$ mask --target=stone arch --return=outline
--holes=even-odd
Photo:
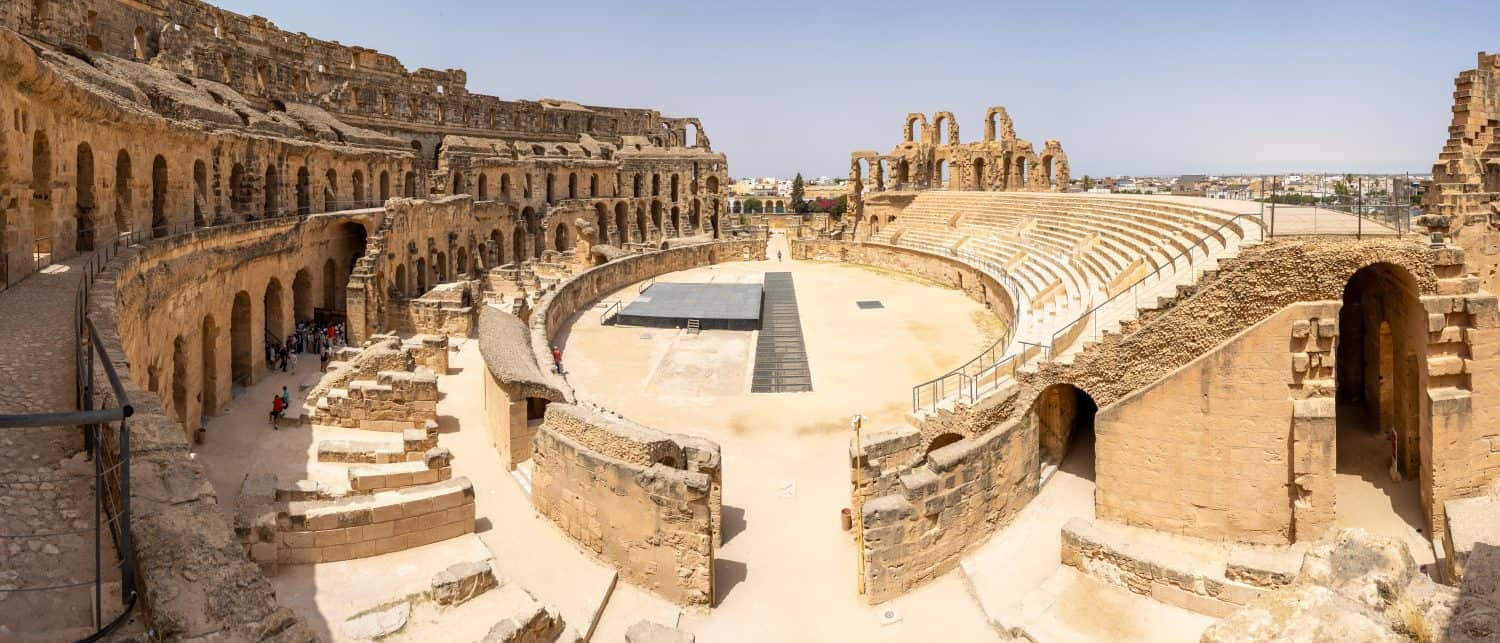
[[[332,257],[325,260],[322,270],[323,298],[323,307],[330,310],[337,308],[337,291],[338,287],[337,276],[336,262]]]
[[[284,298],[283,289],[279,280],[273,277],[268,282],[264,292],[263,305],[263,311],[264,327],[268,340],[274,339],[279,341],[283,339],[289,327],[285,314],[283,299]]]
[[[300,214],[305,215],[310,213],[310,180],[308,168],[304,165],[298,169],[295,189],[298,212]]]
[[[134,228],[131,221],[132,183],[133,179],[130,155],[123,149],[118,152],[115,167],[115,193],[114,216],[117,233],[128,232]]]
[[[426,261],[423,257],[418,257],[415,262],[414,271],[414,275],[416,283],[416,292],[412,293],[412,296],[419,297],[425,294],[428,289],[428,273]]]
[[[264,180],[264,198],[263,211],[264,217],[269,218],[278,216],[280,212],[279,173],[276,163],[272,162],[267,164]]]
[[[486,174],[482,172],[479,172],[477,180],[477,191],[476,200],[481,201],[485,201],[489,200],[488,187],[488,178]]]
[[[499,266],[505,264],[505,250],[503,233],[497,228],[492,230],[489,239],[490,252],[489,261],[491,267]]]
[[[355,169],[351,176],[351,183],[353,194],[353,207],[358,208],[366,207],[366,195],[363,170]]]
[[[659,174],[653,174],[651,178],[651,196],[655,197],[660,195],[661,182]]]
[[[670,199],[672,202],[676,202],[680,200],[680,176],[674,173],[670,178]]]
[[[638,232],[637,232],[639,241],[643,243],[647,240],[651,233],[651,229],[648,220],[645,207],[637,204],[636,213],[636,221]]]
[[[50,142],[46,133],[38,128],[33,134],[31,183],[33,228],[34,237],[40,239],[51,236],[50,206],[52,177],[52,162]]]
[[[932,188],[937,189],[948,189],[950,185],[949,166],[947,158],[939,158],[934,161],[934,169],[932,177]]]
[[[252,335],[251,328],[253,317],[249,292],[239,291],[234,297],[231,314],[231,381],[235,384],[243,386],[250,384],[252,376]]]
[[[1082,468],[1077,472],[1093,480],[1094,422],[1098,407],[1092,396],[1082,389],[1070,383],[1057,383],[1044,388],[1034,401],[1029,414],[1038,431],[1039,459],[1043,481],[1061,467],[1074,465],[1069,459],[1070,451],[1080,456],[1072,459]]]
[[[388,171],[382,170],[379,175],[378,184],[378,192],[379,202],[382,204],[390,198],[390,180]]]
[[[608,227],[609,219],[607,206],[603,203],[594,203],[595,217],[595,224],[597,232],[596,243],[608,243]]]
[[[1028,157],[1024,154],[1016,154],[1014,157],[1014,169],[1012,174],[1015,178],[1015,185],[1016,189],[1024,190],[1029,186],[1028,171]]]
[[[933,129],[932,129],[936,144],[946,144],[952,146],[959,145],[959,124],[951,112],[941,111],[934,114]],[[946,131],[946,141],[943,139]]]
[[[511,258],[512,262],[518,265],[522,263],[524,259],[524,231],[520,223],[517,223],[512,233],[511,246]]]
[[[205,210],[208,200],[207,166],[201,159],[194,162],[193,171],[193,225],[200,228],[206,224]]]
[[[912,179],[910,169],[910,163],[906,157],[897,158],[896,165],[896,172],[897,182],[901,189],[908,189]]]
[[[139,61],[146,61],[147,55],[146,32],[142,26],[137,26],[132,34],[132,50],[135,59]]]
[[[1334,468],[1336,474],[1355,474],[1388,493],[1396,510],[1413,528],[1428,533],[1437,527],[1438,508],[1434,504],[1431,422],[1426,396],[1429,386],[1462,386],[1465,375],[1430,376],[1426,369],[1430,325],[1415,277],[1405,267],[1380,261],[1358,269],[1346,282],[1340,307],[1334,359],[1336,388]],[[1421,512],[1421,517],[1412,516],[1409,512]]]
[[[184,338],[178,334],[173,341],[172,364],[172,406],[176,417],[183,428],[187,429],[187,406],[188,394],[187,387],[189,382],[188,365],[188,358]]]
[[[640,174],[635,174],[632,181],[633,187],[632,196],[638,198],[643,196],[642,192],[643,190],[643,178]]]
[[[202,392],[202,414],[211,415],[218,413],[218,372],[217,351],[218,329],[212,315],[205,315],[201,323],[200,351]]]
[[[555,203],[554,194],[554,175],[549,172],[545,178],[545,202],[549,204]]]
[[[408,282],[406,266],[404,263],[396,264],[395,275],[395,288],[401,297],[410,297],[410,285]]]
[[[338,178],[337,171],[330,167],[325,174],[325,182],[323,194],[323,198],[324,202],[323,211],[328,212],[336,211],[338,208],[337,200],[338,196]]]
[[[403,183],[403,193],[406,198],[415,198],[418,196],[417,191],[417,181],[415,172],[407,171],[404,176]]]
[[[995,142],[997,134],[997,117],[999,120],[999,128],[998,133],[1002,141],[1012,140],[1016,138],[1013,123],[1004,107],[995,106],[989,108],[986,113],[985,118],[983,142]]]
[[[630,240],[628,221],[628,208],[624,202],[619,202],[615,204],[614,214],[617,244],[622,246]]]
[[[588,197],[599,197],[599,178],[597,174],[591,174],[589,178],[589,184]]]
[[[94,214],[96,210],[94,162],[92,150],[89,144],[85,142],[79,144],[76,151],[75,216],[76,230],[75,251],[80,252],[92,251],[94,249],[96,224]]]
[[[936,450],[965,439],[963,435],[956,433],[949,432],[940,434],[933,438],[926,447],[925,454],[930,454]]]
[[[499,192],[502,199],[509,199],[511,195],[511,181],[509,173],[502,173],[500,177],[500,190]]]
[[[464,275],[468,273],[470,269],[468,262],[468,253],[466,247],[458,247],[455,252],[456,264],[455,275]]]
[[[683,232],[682,222],[680,216],[680,209],[674,205],[670,211],[670,220],[675,236],[681,236]]]
[[[566,252],[572,245],[570,241],[570,232],[566,223],[559,221],[555,226],[553,238],[554,244],[554,250],[560,253]]]
[[[576,173],[570,172],[568,175],[568,199],[574,199],[578,198],[578,181]]]
[[[660,201],[651,200],[650,211],[652,229],[660,234],[664,234],[662,222],[662,206]]]
[[[245,171],[243,165],[239,163],[234,163],[231,169],[229,184],[229,198],[231,213],[231,217],[237,217],[246,214],[248,210],[248,187],[245,183]]]
[[[311,291],[311,280],[310,271],[306,268],[302,268],[295,273],[293,283],[293,316],[296,321],[308,321],[313,319],[314,314]]]
[[[972,173],[971,188],[978,190],[982,190],[986,189],[986,185],[984,176],[985,168],[985,158],[982,156],[976,156],[972,162]]]
[[[928,127],[928,123],[925,114],[919,113],[909,113],[906,117],[904,123],[903,138],[906,143],[912,143],[923,142]]]
[[[718,194],[719,190],[719,179],[715,176],[708,176],[705,182],[705,189],[708,194]]]

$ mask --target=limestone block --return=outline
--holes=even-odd
[[[695,637],[692,633],[651,622],[642,619],[628,628],[625,634],[625,643],[694,643]]]
[[[431,591],[434,599],[441,605],[456,605],[461,604],[498,585],[492,570],[490,560],[456,563],[434,576],[431,581]]]
[[[1291,326],[1291,337],[1298,339],[1304,339],[1310,337],[1311,323],[1307,320],[1294,320]]]

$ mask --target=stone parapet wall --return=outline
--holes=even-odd
[[[864,477],[881,481],[869,491],[891,493],[871,497],[863,503],[862,520],[864,542],[866,598],[873,604],[892,599],[952,569],[968,551],[1006,524],[1037,494],[1039,482],[1037,431],[1031,423],[1012,422],[975,438],[964,439],[932,451],[914,465],[885,467],[878,460],[870,459]]]
[[[380,491],[367,495],[353,495],[340,499],[278,502],[247,490],[241,497],[243,522],[241,538],[252,561],[298,564],[322,563],[374,556],[421,546],[474,532],[475,519],[474,492],[471,481],[461,477],[417,487]]]
[[[656,436],[670,437],[604,414],[568,404],[549,404],[544,422],[535,435],[532,477],[534,506],[580,544],[618,569],[624,578],[679,604],[709,606],[714,598],[714,553],[720,518],[718,446],[699,440],[669,446],[659,443]],[[612,445],[606,450],[639,460],[631,463],[596,451],[588,445]],[[641,438],[648,438],[650,442],[631,445]]]
[[[120,333],[122,312],[117,296],[122,270],[139,262],[138,249],[127,249],[101,273],[91,289],[88,312],[105,346],[104,357],[114,364],[135,411],[127,423],[131,434],[131,521],[137,576],[144,603],[145,620],[153,634],[164,639],[196,639],[204,637],[250,640],[313,641],[317,636],[288,609],[277,605],[275,591],[258,566],[248,560],[201,466],[193,458],[181,426],[155,395],[136,384],[128,367],[131,361]],[[94,385],[99,391],[111,391],[102,369],[96,373]],[[100,452],[106,456],[117,451],[112,432],[104,432],[108,442]],[[118,503],[119,488],[112,485],[105,490]]]

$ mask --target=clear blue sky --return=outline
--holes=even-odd
[[[779,2],[656,1],[400,2],[333,0],[209,0],[239,13],[264,15],[282,28],[397,55],[407,67],[466,68],[470,90],[511,98],[566,98],[590,104],[656,108],[668,115],[701,117],[716,149],[728,154],[732,176],[803,174],[845,176],[852,149],[888,150],[898,141],[905,113],[949,110],[957,115],[965,142],[980,138],[982,114],[989,105],[1007,106],[1020,136],[1036,143],[1059,138],[1069,154],[1074,176],[1258,171],[1428,171],[1446,137],[1455,75],[1474,66],[1478,50],[1500,51],[1500,0],[1414,2],[1305,0],[1300,2],[1124,2],[1077,0],[1070,2]]]

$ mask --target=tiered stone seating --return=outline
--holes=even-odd
[[[1159,270],[1152,280],[1152,294],[1174,295],[1177,284],[1191,283],[1194,276],[1180,256],[1191,252],[1195,264],[1232,253],[1242,239],[1253,232],[1254,222],[1233,219],[1235,214],[1183,199],[1107,195],[1000,192],[931,191],[920,194],[895,221],[870,240],[946,254],[973,255],[1006,267],[1022,300],[1025,318],[1018,321],[1023,341],[1043,340],[1087,310]]]

